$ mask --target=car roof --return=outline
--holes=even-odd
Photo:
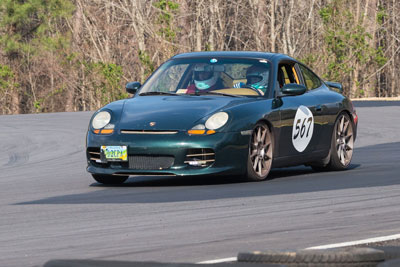
[[[265,52],[247,51],[212,51],[210,52],[196,52],[184,53],[176,55],[171,59],[175,59],[196,58],[207,57],[205,58],[212,57],[221,57],[242,58],[251,58],[266,59],[271,61],[290,60],[296,61],[296,60],[289,56],[284,54],[276,53]]]

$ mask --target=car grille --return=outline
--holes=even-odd
[[[128,162],[113,162],[101,161],[100,148],[98,147],[89,147],[87,150],[88,158],[94,166],[101,167],[106,168],[104,167],[119,168],[126,168],[138,170],[158,170],[167,169],[171,167],[174,163],[174,157],[170,156],[136,155],[128,155]]]
[[[207,148],[196,148],[192,149],[188,149],[186,156],[185,162],[183,162],[192,166],[201,167],[205,167],[209,166],[215,162],[215,153],[213,149]]]
[[[146,170],[158,170],[167,169],[171,167],[174,163],[174,157],[172,156],[149,156],[133,155],[129,155],[129,169]]]

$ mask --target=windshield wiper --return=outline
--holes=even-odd
[[[197,95],[219,95],[233,97],[241,97],[243,96],[237,95],[224,93],[220,93],[211,91],[198,91],[194,94]]]
[[[145,92],[138,94],[141,96],[157,95],[178,95],[178,94],[170,92],[154,91],[152,92]]]

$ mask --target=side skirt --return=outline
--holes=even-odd
[[[329,150],[317,150],[319,151],[314,151],[311,153],[303,154],[292,156],[274,158],[272,165],[272,168],[277,168],[294,166],[301,165],[321,160],[327,157],[329,153]]]

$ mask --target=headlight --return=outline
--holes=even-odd
[[[225,112],[219,112],[214,114],[206,121],[205,125],[207,129],[214,130],[220,128],[225,125],[228,120],[229,117],[227,113]]]
[[[92,123],[92,127],[95,129],[100,129],[104,127],[110,122],[111,118],[111,117],[110,113],[106,111],[101,111],[103,112],[100,112],[93,118]]]

